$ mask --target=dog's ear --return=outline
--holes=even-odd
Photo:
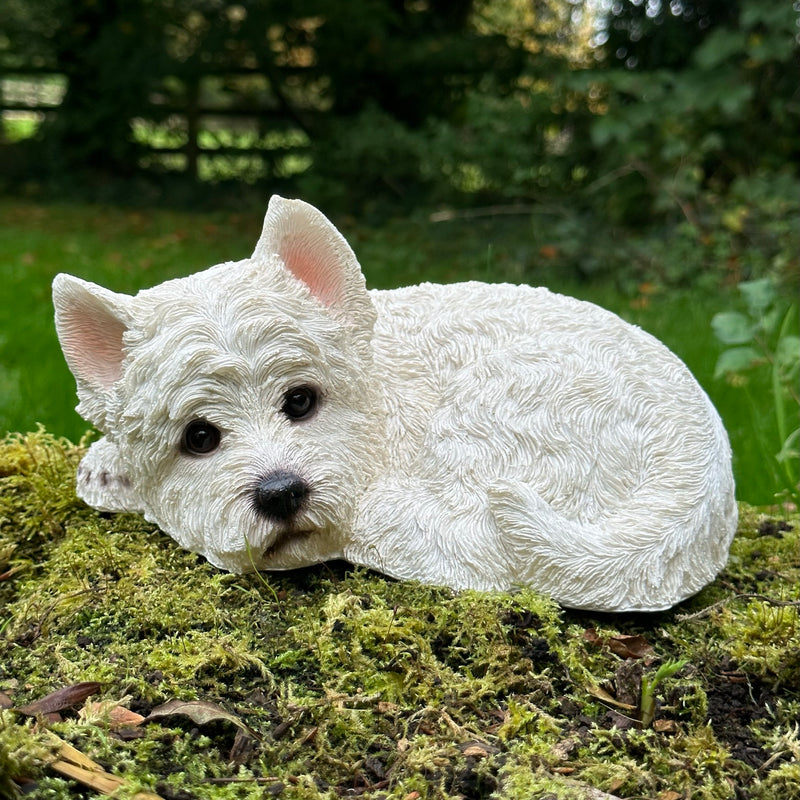
[[[103,430],[112,387],[120,377],[124,355],[123,336],[131,321],[129,310],[130,298],[66,274],[58,274],[53,281],[53,296],[56,331],[67,363],[76,380],[81,404],[80,413]]]
[[[318,300],[345,323],[353,327],[371,329],[374,322],[375,312],[366,289],[365,280],[356,257],[346,240],[330,221],[314,206],[299,200],[288,200],[274,195],[270,200],[261,235],[252,257],[256,262],[267,263],[273,254],[277,254],[285,268],[305,285]]]

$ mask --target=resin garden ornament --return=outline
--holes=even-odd
[[[358,261],[342,235],[318,210],[303,202],[272,197],[253,257],[215,267],[127,296],[64,274],[54,280],[56,325],[64,355],[77,381],[80,413],[105,435],[90,447],[77,472],[78,495],[98,510],[139,512],[185,547],[227,571],[289,569],[340,557],[396,577],[455,588],[502,589],[528,584],[570,607],[607,611],[658,610],[672,606],[707,585],[724,565],[737,520],[728,436],[708,398],[683,364],[657,340],[603,309],[540,288],[476,283],[413,286],[390,291],[368,291]]]

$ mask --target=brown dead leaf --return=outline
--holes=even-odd
[[[672,734],[677,733],[677,725],[674,720],[666,719],[657,719],[653,721],[652,727],[656,732]]]
[[[479,745],[473,744],[462,750],[463,755],[467,757],[484,758],[489,755],[488,751]]]
[[[598,646],[602,646],[604,640],[600,637],[595,628],[590,628],[584,630],[582,638],[591,644]]]
[[[680,800],[683,798],[683,794],[673,791],[669,790],[665,790],[657,795],[657,800]]]
[[[639,635],[620,635],[608,637],[601,637],[594,628],[584,630],[583,638],[593,645],[606,647],[622,658],[642,658],[652,652],[652,647],[645,638]]]
[[[8,695],[3,692],[0,692],[0,709],[9,709],[13,707],[13,703],[11,699]]]
[[[464,743],[460,745],[460,749],[463,754],[468,757],[479,758],[484,758],[490,755],[498,752],[498,748],[485,742],[481,741],[473,740]]]
[[[170,716],[186,716],[199,725],[203,725],[216,721],[227,721],[232,723],[256,738],[262,738],[237,716],[227,711],[217,704],[205,701],[187,701],[173,700],[153,709],[145,720],[146,722]]]
[[[559,250],[557,246],[551,245],[542,245],[539,250],[539,254],[542,258],[551,259],[556,258],[559,254]]]
[[[109,727],[114,730],[124,727],[134,727],[140,725],[145,719],[145,717],[129,709],[118,703],[101,702],[87,702],[84,711],[84,716],[107,717],[109,723]]]
[[[619,701],[600,687],[593,685],[587,685],[585,688],[588,693],[607,704],[630,711],[634,711],[638,708],[634,705],[633,705]]]
[[[145,717],[122,706],[116,706],[109,710],[109,718],[112,729],[123,727],[134,727],[140,725],[145,719]]]
[[[29,704],[14,709],[19,713],[30,716],[49,715],[82,703],[91,695],[100,690],[102,684],[95,682],[82,682],[58,690]]]
[[[609,638],[607,645],[612,651],[623,658],[642,658],[652,652],[653,648],[641,635],[621,635]]]

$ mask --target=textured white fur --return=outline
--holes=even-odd
[[[568,606],[608,611],[662,610],[697,592],[723,568],[737,521],[729,444],[719,416],[685,366],[657,340],[605,310],[540,288],[474,283],[414,286],[392,291],[367,291],[356,257],[333,225],[309,204],[273,197],[253,256],[126,296],[62,274],[53,281],[58,337],[78,385],[79,411],[106,435],[91,447],[79,468],[78,493],[96,509],[139,511],[185,547],[227,570],[286,569],[339,557],[403,578],[459,588],[504,589],[526,583]],[[271,522],[253,511],[253,485],[275,469],[301,475],[311,492],[291,521]],[[222,433],[220,447],[204,456],[190,455],[181,449],[183,429],[193,418],[211,421]],[[320,407],[311,418],[292,422],[280,411],[286,391],[304,384],[321,390]]]

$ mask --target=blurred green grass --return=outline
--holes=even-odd
[[[23,203],[5,199],[0,206],[0,431],[29,431],[42,424],[53,433],[78,440],[89,427],[75,412],[74,382],[62,358],[54,330],[49,286],[56,273],[66,271],[118,291],[131,292],[224,261],[249,257],[259,233],[264,209],[246,209],[239,213],[196,214],[162,210],[134,210],[100,206]],[[757,505],[772,502],[776,488],[770,445],[775,429],[768,383],[756,376],[746,393],[712,377],[721,346],[714,338],[709,324],[713,314],[730,306],[735,290],[702,288],[665,290],[643,285],[637,293],[623,292],[613,280],[587,281],[554,265],[547,252],[533,242],[530,217],[522,215],[432,222],[427,216],[396,220],[378,227],[366,227],[350,217],[332,217],[351,243],[373,288],[387,288],[425,280],[447,282],[470,279],[532,283],[598,303],[657,336],[686,362],[720,411],[733,443],[739,497]]]

